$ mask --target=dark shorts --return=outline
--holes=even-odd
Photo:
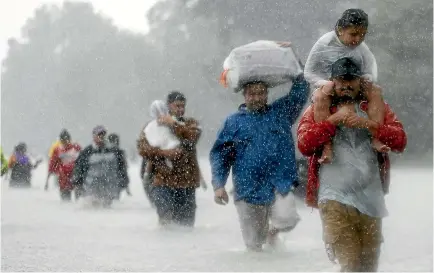
[[[163,225],[173,223],[190,227],[194,226],[195,221],[196,203],[196,196],[195,198],[196,188],[178,188],[178,189],[165,186],[157,186],[152,189],[153,200],[156,207],[157,213],[159,217],[159,222]]]

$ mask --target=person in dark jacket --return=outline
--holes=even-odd
[[[108,136],[108,140],[109,144],[111,147],[115,147],[119,149],[121,153],[123,158],[123,163],[124,161],[127,165],[127,162],[124,150],[120,149],[120,140],[119,135],[115,134],[116,133],[112,133]],[[119,192],[116,198],[117,199],[119,200],[120,199],[120,195],[123,189],[130,197],[131,195],[131,193],[127,184],[124,188],[119,188]],[[128,169],[128,166],[126,165],[124,169]]]
[[[85,148],[80,154],[76,162],[74,169],[72,182],[74,186],[80,190],[84,196],[90,196],[94,205],[102,202],[103,207],[108,207],[116,197],[120,188],[125,188],[129,183],[125,159],[121,150],[116,147],[112,147],[106,143],[106,138],[107,130],[102,126],[98,126],[93,129],[93,137],[94,143]]]
[[[11,170],[10,179],[9,183],[10,187],[21,187],[26,188],[31,187],[31,181],[32,173],[31,175],[32,170],[36,168],[42,162],[39,160],[34,164],[32,163],[30,158],[27,153],[27,145],[24,143],[20,143],[15,147],[13,155],[10,158],[8,164],[9,169]]]

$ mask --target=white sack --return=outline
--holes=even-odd
[[[224,70],[228,70],[226,77],[226,81],[229,87],[234,89],[238,93],[244,84],[254,81],[261,81],[267,84],[270,88],[287,83],[301,74],[303,70],[291,47],[283,47],[272,41],[267,41],[262,40],[238,47],[232,50],[230,54],[225,60],[223,66]]]

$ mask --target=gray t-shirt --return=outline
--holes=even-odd
[[[321,166],[319,176],[320,182],[319,195],[319,203],[329,200],[333,200],[354,207],[364,214],[374,217],[382,218],[388,215],[385,203],[384,193],[382,187],[379,170],[377,155],[371,145],[371,133],[366,129],[357,129],[338,126],[333,142],[333,148],[334,156],[331,164],[325,164]],[[361,110],[356,104],[356,113],[360,116],[366,117],[366,113]]]

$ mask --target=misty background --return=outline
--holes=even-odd
[[[178,90],[187,95],[187,116],[198,118],[205,129],[198,148],[201,155],[207,155],[215,136],[225,117],[236,110],[242,96],[224,88],[218,82],[224,59],[234,47],[261,39],[291,41],[296,51],[304,63],[312,46],[321,35],[331,30],[344,10],[348,8],[362,8],[369,14],[370,24],[366,42],[376,57],[379,70],[379,80],[386,100],[404,123],[408,137],[408,147],[403,157],[412,161],[421,160],[432,167],[433,143],[433,18],[433,2],[429,0],[339,1],[302,0],[246,1],[222,0],[216,1],[194,0],[161,0],[142,14],[149,21],[149,33],[142,34],[115,26],[112,19],[96,12],[91,3],[82,2],[65,2],[59,5],[47,5],[37,8],[21,29],[21,37],[9,37],[7,55],[2,61],[1,84],[1,145],[8,156],[18,142],[25,141],[32,153],[46,155],[50,146],[57,138],[62,128],[67,128],[75,141],[84,146],[91,143],[91,129],[100,123],[121,136],[121,145],[131,159],[137,156],[135,145],[138,134],[149,118],[147,109],[154,99],[164,99],[170,90]],[[272,97],[283,95],[284,87],[272,91]]]

